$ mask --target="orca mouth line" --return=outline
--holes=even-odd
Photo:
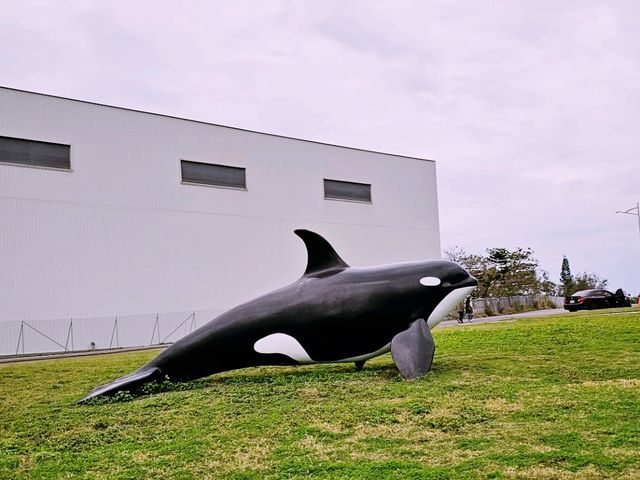
[[[444,282],[440,285],[445,288],[447,287],[457,289],[465,288],[470,287],[477,287],[478,283],[477,278],[471,276],[463,281],[456,283]]]
[[[440,323],[452,309],[462,301],[472,290],[476,288],[477,282],[474,278],[475,285],[455,289],[445,296],[431,313],[427,320],[428,329],[432,329]]]

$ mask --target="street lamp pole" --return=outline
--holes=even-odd
[[[633,215],[637,217],[638,219],[638,223],[639,233],[640,235],[640,203],[637,203],[636,207],[633,207],[625,211],[618,211],[615,213],[620,213],[624,214]]]
[[[640,235],[640,202],[637,202],[636,207],[633,207],[625,211],[616,211],[616,213],[618,213],[632,215],[636,216],[638,220],[638,225],[639,233]]]

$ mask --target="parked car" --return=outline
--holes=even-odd
[[[622,289],[618,289],[615,294],[603,289],[589,289],[576,292],[571,295],[566,297],[564,303],[564,308],[571,312],[583,309],[585,310],[592,309],[623,307],[630,307],[631,303],[629,298]]]

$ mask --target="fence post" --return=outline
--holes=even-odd
[[[68,348],[69,340],[71,340],[71,348],[72,352],[74,350],[73,339],[73,333],[72,318],[70,318],[70,322],[66,340],[64,348],[65,351],[68,351]]]
[[[119,347],[119,339],[118,322],[118,318],[119,317],[115,316],[114,325],[112,332],[112,335],[110,341],[109,347],[111,350],[113,343],[114,337],[115,335],[116,341],[116,345],[118,349]]]
[[[19,334],[17,344],[16,351],[16,355],[18,354],[21,342],[22,342],[22,352],[24,355],[24,323],[25,322],[21,321]]]
[[[156,314],[156,319],[154,325],[151,338],[150,345],[153,345],[153,340],[157,330],[158,345],[160,342],[160,337],[159,318],[159,313]]]

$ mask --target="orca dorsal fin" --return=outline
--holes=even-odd
[[[297,229],[293,232],[302,239],[307,249],[308,257],[307,266],[304,275],[312,275],[321,271],[337,268],[345,269],[349,266],[336,252],[326,239],[314,232],[303,229]]]

